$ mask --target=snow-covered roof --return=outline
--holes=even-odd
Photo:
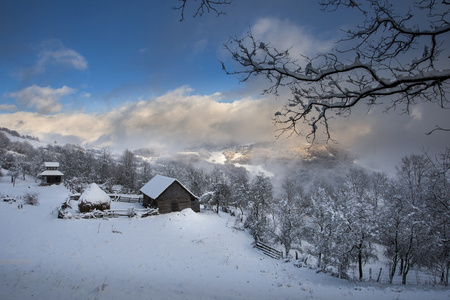
[[[44,167],[54,167],[58,168],[59,166],[59,162],[44,162]]]
[[[81,195],[79,199],[79,203],[83,202],[87,202],[100,204],[103,203],[110,203],[111,199],[110,198],[97,184],[93,183],[87,187]]]
[[[153,199],[155,199],[165,191],[172,183],[177,182],[187,191],[195,197],[188,189],[177,180],[176,179],[160,175],[156,175],[146,184],[140,189],[141,192],[146,195]]]
[[[44,171],[38,175],[38,177],[47,176],[61,176],[65,175],[61,172],[57,170],[46,170]]]

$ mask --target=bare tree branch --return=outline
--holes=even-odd
[[[443,128],[439,126],[436,125],[434,129],[426,133],[426,135],[431,135],[433,132],[438,131],[449,131],[450,133],[450,128]]]
[[[304,62],[297,61],[290,55],[291,49],[281,51],[266,42],[256,39],[250,31],[244,38],[231,37],[225,46],[240,68],[231,71],[222,63],[223,68],[227,74],[239,75],[242,82],[248,81],[252,76],[262,76],[268,79],[270,85],[262,92],[278,94],[279,89],[286,87],[290,89],[292,96],[282,110],[275,113],[274,122],[281,125],[280,134],[287,133],[304,134],[310,142],[314,142],[319,127],[323,128],[327,140],[331,140],[329,120],[337,116],[348,116],[355,105],[363,102],[370,106],[383,102],[387,103],[387,110],[400,108],[408,114],[411,106],[424,101],[438,104],[442,108],[449,108],[449,100],[447,96],[449,91],[450,69],[440,69],[435,65],[448,61],[448,54],[443,54],[443,43],[450,38],[449,8],[448,3],[429,0],[422,0],[401,15],[395,11],[389,1],[367,0],[363,1],[343,0],[324,0],[320,3],[326,11],[336,11],[339,7],[354,8],[365,15],[365,22],[354,29],[346,32],[347,38],[338,42],[338,46],[331,53],[319,54],[313,58],[306,57]],[[426,14],[427,22],[415,19],[415,14]],[[354,62],[344,63],[349,54],[354,56]],[[300,124],[309,124],[309,131],[303,132]]]
[[[227,13],[217,8],[221,5],[226,5],[231,4],[232,0],[200,0],[196,10],[194,14],[193,15],[194,18],[198,16],[201,17],[203,14],[212,12],[216,14],[217,16],[224,15]],[[172,9],[176,10],[180,10],[180,21],[184,21],[184,14],[189,0],[178,0],[179,4],[178,6],[173,6]]]

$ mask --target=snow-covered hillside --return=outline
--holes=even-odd
[[[17,180],[15,188],[10,183],[8,177],[2,177],[0,184],[0,229],[2,240],[0,244],[0,299],[367,299],[450,299],[450,293],[442,287],[385,285],[374,283],[353,283],[305,268],[296,268],[293,264],[268,258],[252,247],[252,237],[246,232],[234,228],[234,219],[226,214],[195,213],[191,210],[139,219],[134,218],[62,220],[57,218],[56,208],[65,200],[69,193],[63,186],[38,187],[33,178],[26,181]],[[18,209],[19,202],[7,203],[2,198],[18,198],[26,192],[39,193],[40,206],[23,205],[23,209]]]

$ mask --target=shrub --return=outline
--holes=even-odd
[[[31,193],[25,193],[22,197],[23,203],[30,205],[39,205],[38,193],[33,193],[29,192]]]

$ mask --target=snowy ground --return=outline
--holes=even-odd
[[[195,213],[190,210],[140,219],[121,218],[105,220],[59,220],[55,209],[67,198],[68,192],[63,186],[39,187],[33,181],[18,181],[13,188],[7,176],[0,179],[0,197],[17,197],[30,191],[39,193],[40,206],[25,205],[21,211],[16,203],[0,202],[0,299],[366,299],[450,299],[450,291],[442,287],[420,286],[406,286],[371,283],[353,283],[315,272],[306,268],[296,268],[292,264],[267,258],[251,246],[252,238],[248,233],[233,228],[234,220],[225,214],[219,216],[209,213]],[[112,208],[122,208],[131,204],[112,202]]]

